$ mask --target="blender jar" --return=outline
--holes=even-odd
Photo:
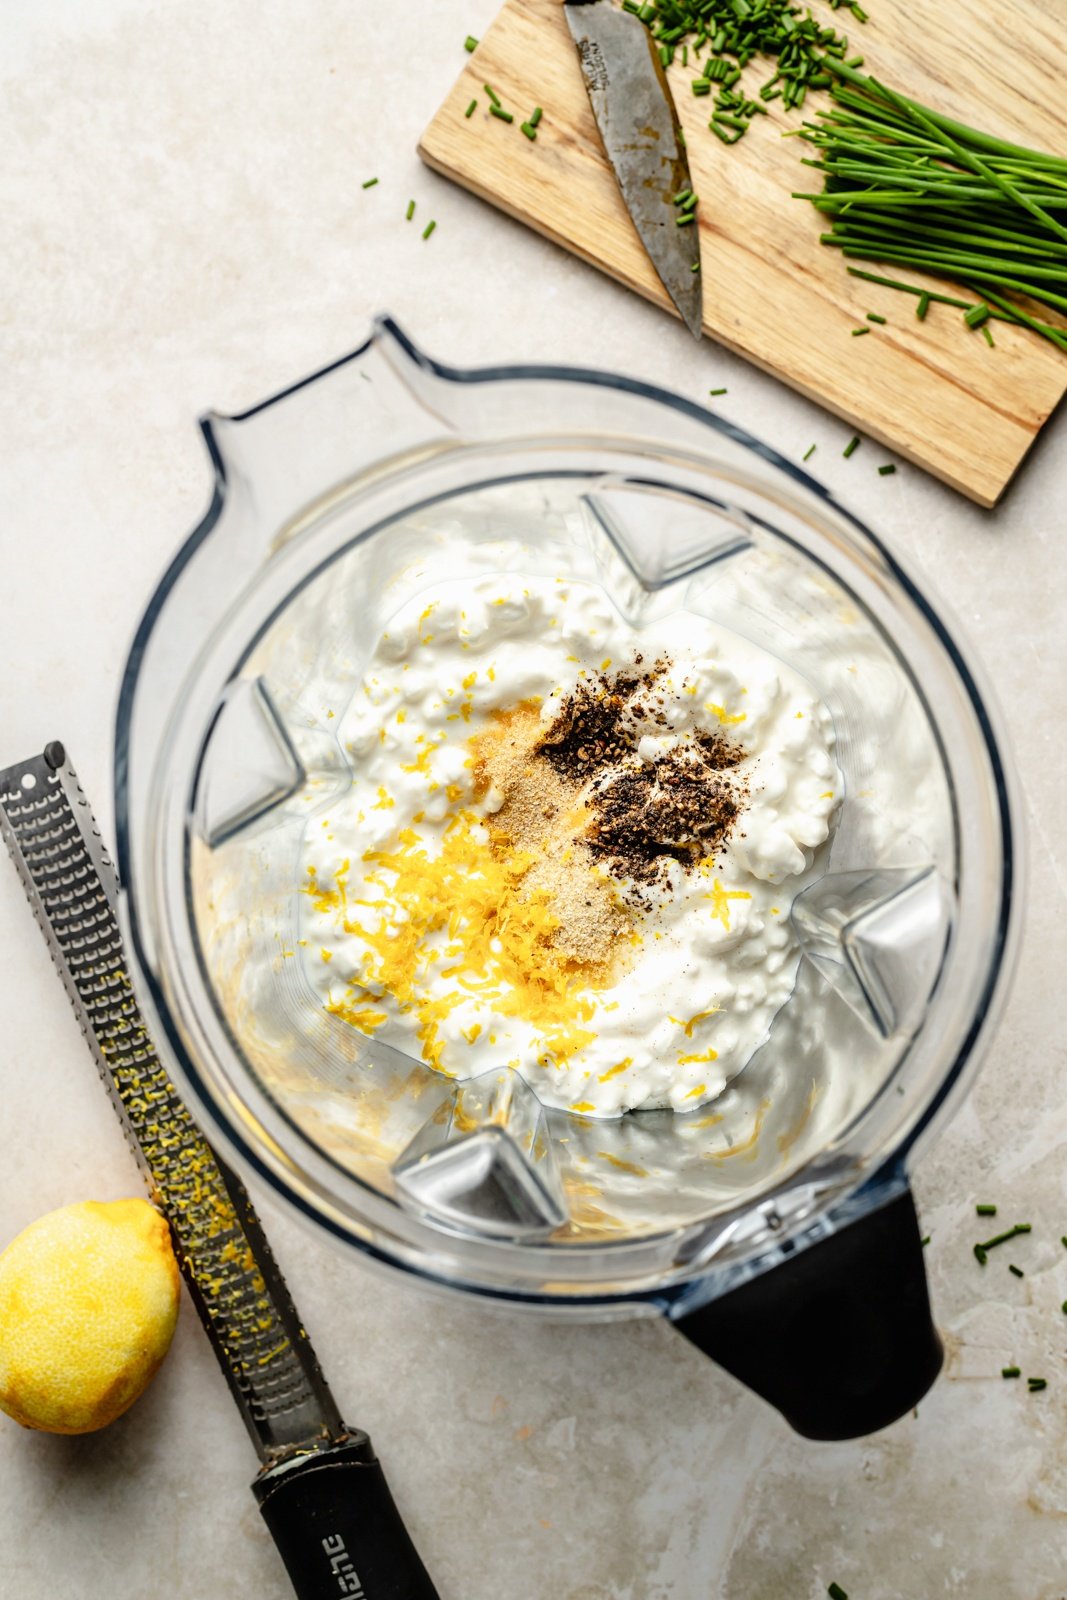
[[[431,362],[386,318],[358,351],[242,416],[201,422],[216,477],[212,504],[150,600],[130,653],[117,715],[116,798],[126,929],[138,986],[165,1054],[210,1139],[338,1241],[436,1285],[559,1315],[663,1314],[812,1438],[848,1437],[883,1425],[915,1404],[940,1368],[906,1167],[974,1070],[1008,975],[1018,851],[1004,763],[987,698],[943,617],[879,541],[773,450],[679,397],[597,372],[535,367],[459,371]],[[747,1066],[715,1101],[686,1115],[648,1110],[596,1121],[544,1106],[513,1068],[457,1083],[326,1013],[298,961],[302,838],[350,785],[354,760],[335,732],[375,643],[401,605],[440,580],[494,572],[547,574],[595,582],[634,628],[684,607],[746,636],[798,670],[831,710],[846,794],[817,878],[795,901],[791,920],[803,954],[795,989]]]

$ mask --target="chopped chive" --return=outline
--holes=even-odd
[[[378,184],[379,180],[376,176],[363,182],[362,187],[364,189],[368,189]]]
[[[693,79],[691,83],[691,91],[694,96],[699,97],[709,95],[711,91],[711,83],[705,79]]]
[[[1028,1377],[1027,1382],[1028,1388],[1031,1393],[1039,1392],[1043,1390],[1047,1387],[1047,1379],[1036,1377]]]
[[[929,293],[924,292],[920,295],[916,311],[916,317],[920,320],[925,320],[930,305],[931,297]]]
[[[1061,1243],[1066,1250],[1067,1248],[1067,1235],[1063,1235],[1065,1236],[1061,1236]]]
[[[861,441],[859,436],[853,436],[843,451],[844,458],[848,459],[860,445]]]
[[[867,326],[863,326],[852,330],[852,336],[855,337],[863,336],[870,333],[871,329]]]
[[[895,474],[896,470],[896,465],[892,463],[888,463],[878,467],[878,475],[885,476]]]
[[[679,215],[676,219],[676,226],[683,227],[693,223],[696,219],[694,212],[689,211]]]
[[[988,319],[990,315],[990,307],[983,303],[974,306],[964,313],[964,320],[967,326],[973,330],[982,326]]]
[[[928,1235],[921,1238],[921,1247],[925,1248],[930,1242],[932,1236]]]
[[[527,120],[520,124],[521,131],[531,142],[536,140],[537,136],[536,128],[531,125]]]
[[[416,203],[414,199],[410,200],[406,209],[406,220],[410,221],[413,218],[416,207]]]
[[[987,1262],[987,1254],[985,1248],[980,1244],[976,1243],[973,1248],[974,1254],[980,1265],[984,1266]]]
[[[497,104],[490,105],[490,114],[507,123],[513,123],[514,119],[514,115]]]
[[[830,1600],[848,1600],[848,1595],[836,1582],[832,1582],[828,1585],[827,1592]]]
[[[1061,1306],[1061,1310],[1065,1313],[1067,1313],[1067,1300],[1065,1300]]]
[[[421,236],[423,240],[428,240],[436,227],[436,220],[431,220],[423,231]]]
[[[1005,1231],[982,1243],[980,1248],[987,1251],[1021,1234],[1026,1234],[1032,1231],[1032,1224],[1015,1224],[1011,1229]]]
[[[805,453],[802,459],[806,462],[816,452],[816,445],[812,444]]]
[[[700,270],[700,262],[698,261],[692,264],[691,268],[691,272],[695,274]]]
[[[995,342],[989,326],[984,324],[980,330],[989,347],[995,348]]]
[[[477,38],[469,34],[464,41],[464,48],[469,53],[473,53],[476,49],[479,42]]]
[[[489,97],[491,102],[498,107],[502,104],[496,93],[488,83],[484,83],[483,88]]]
[[[471,100],[464,114],[465,117],[469,119],[477,107],[477,101],[476,98]]]
[[[1021,1376],[1021,1369],[1017,1366],[1008,1366],[1001,1369],[1002,1378],[1007,1379],[1014,1379]]]
[[[1025,1275],[1023,1270],[1014,1264],[1009,1262],[1009,1272],[1010,1272],[1017,1277],[1021,1278]]]
[[[997,1206],[992,1204],[976,1204],[976,1214],[980,1216],[995,1216],[997,1213]]]
[[[535,128],[538,126],[543,116],[543,111],[540,106],[536,106],[531,113],[528,120],[531,126]]]
[[[729,392],[726,386],[709,390],[709,395],[713,397],[723,395]]]
[[[869,311],[866,315],[867,320],[872,323],[882,325],[886,324],[886,318],[882,315]]]
[[[680,191],[673,197],[672,202],[675,206],[681,205],[687,203],[693,194],[692,188],[687,188]]]

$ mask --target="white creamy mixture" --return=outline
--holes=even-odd
[[[544,1103],[603,1118],[644,1106],[689,1111],[715,1096],[744,1067],[794,986],[799,954],[788,920],[792,898],[805,883],[843,793],[830,716],[803,679],[770,654],[707,620],[683,611],[634,631],[595,584],[510,574],[439,584],[399,611],[380,640],[339,728],[355,774],[351,789],[307,829],[301,943],[310,981],[331,1011],[362,1031],[463,1079],[507,1063],[519,1069]],[[470,740],[523,702],[535,702],[546,730],[580,680],[631,666],[636,657],[668,663],[660,680],[668,727],[651,721],[638,747],[641,760],[654,762],[673,744],[704,731],[740,744],[744,805],[723,846],[692,871],[670,862],[648,904],[631,911],[632,933],[621,945],[616,973],[598,978],[553,970],[538,985],[523,968],[524,952],[536,964],[547,908],[522,904],[522,870],[492,857],[490,841],[497,795],[476,796]]]

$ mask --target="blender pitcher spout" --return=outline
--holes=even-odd
[[[213,411],[201,418],[200,424],[224,501],[238,500],[254,514],[255,538],[261,559],[294,535],[336,495],[349,492],[368,477],[395,470],[399,463],[446,446],[456,437],[448,402],[449,381],[387,315],[375,319],[370,337],[349,355],[241,413],[226,416]]]

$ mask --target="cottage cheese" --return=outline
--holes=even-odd
[[[813,875],[843,793],[830,715],[804,680],[773,655],[702,617],[683,611],[635,631],[594,583],[511,574],[438,584],[403,607],[384,631],[340,723],[340,737],[353,765],[353,785],[305,832],[301,948],[310,982],[326,1007],[363,1031],[461,1079],[510,1063],[547,1104],[601,1118],[648,1106],[688,1111],[715,1097],[747,1062],[795,985],[799,953],[788,919],[793,897]],[[514,887],[491,860],[489,830],[499,797],[474,793],[470,740],[499,713],[533,700],[547,729],[582,676],[628,665],[638,653],[663,660],[669,730],[650,726],[639,753],[651,762],[666,741],[704,730],[738,740],[745,753],[737,771],[747,790],[743,813],[713,860],[688,873],[672,863],[652,904],[633,912],[633,930],[612,980],[569,983],[558,1005],[529,1003],[520,972],[522,928],[482,941],[484,920]]]

